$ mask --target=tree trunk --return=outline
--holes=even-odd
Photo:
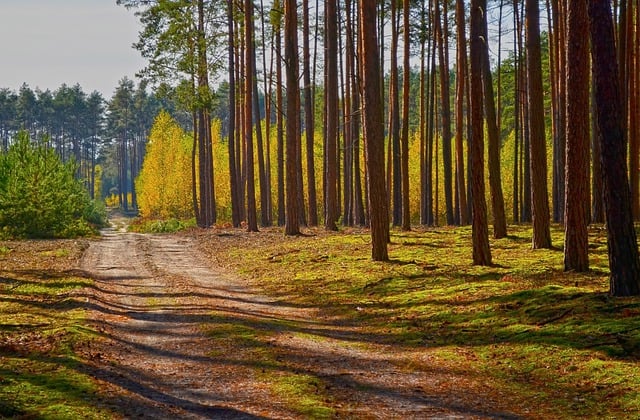
[[[228,58],[229,78],[229,116],[228,139],[228,151],[231,199],[232,213],[232,225],[239,228],[241,221],[239,208],[240,204],[239,195],[239,179],[236,164],[236,158],[235,137],[236,129],[235,94],[236,90],[235,75],[235,60],[234,19],[234,5],[233,0],[227,0],[228,38],[228,48],[229,54]]]
[[[470,85],[472,134],[471,145],[472,171],[472,226],[473,260],[474,265],[491,265],[491,254],[488,237],[488,230],[484,180],[484,147],[483,114],[482,52],[485,48],[483,38],[483,16],[486,11],[486,0],[471,0],[470,39]]]
[[[601,145],[605,210],[608,233],[608,249],[610,273],[610,293],[614,296],[631,296],[640,294],[640,260],[638,253],[637,240],[632,218],[631,195],[628,182],[626,158],[626,145],[623,120],[624,116],[615,55],[614,29],[610,1],[589,1],[590,36],[592,47],[593,77],[595,84],[595,92],[599,137]]]
[[[567,93],[566,84],[566,46],[565,42],[566,36],[565,20],[566,12],[563,7],[564,3],[557,0],[551,0],[551,8],[553,17],[550,58],[551,69],[553,142],[553,183],[552,187],[553,217],[554,222],[563,222],[565,212],[565,169],[566,137],[566,97]]]
[[[489,178],[492,205],[493,219],[494,238],[499,239],[507,236],[507,227],[504,206],[504,200],[502,187],[500,161],[500,140],[494,96],[493,83],[490,66],[488,46],[485,41],[482,57],[483,61],[482,76],[483,82],[484,102],[488,139],[488,156]],[[486,12],[483,16],[483,27],[484,39],[488,40],[487,19]]]
[[[253,89],[253,109],[255,121],[256,141],[258,161],[258,171],[260,195],[261,215],[261,226],[266,227],[271,226],[272,222],[271,217],[271,211],[269,203],[270,189],[268,184],[265,157],[264,143],[262,133],[261,114],[260,110],[258,86],[257,85],[255,47],[254,43],[253,52],[253,58],[254,62],[253,67],[254,72]]]
[[[640,89],[638,57],[640,53],[640,33],[637,32],[640,26],[640,7],[636,4],[634,9],[634,2],[630,2],[630,8],[627,28],[628,46],[627,61],[629,69],[628,84],[628,117],[629,125],[628,129],[629,137],[629,179],[631,192],[632,208],[634,220],[640,220],[640,123],[638,122],[640,105],[638,98],[638,87]],[[633,10],[635,10],[635,31],[633,25]]]
[[[297,162],[299,154],[298,133],[298,119],[295,112],[290,112],[286,124],[286,200],[285,235],[300,235],[298,204],[298,166]],[[298,110],[299,92],[298,79],[299,75],[298,60],[297,17],[297,0],[285,0],[285,60],[286,72],[287,110]]]
[[[588,251],[589,193],[589,56],[588,44],[584,40],[588,38],[588,24],[587,5],[584,0],[568,0],[566,60],[567,64],[566,73],[567,98],[566,111],[567,121],[566,135],[565,209],[564,220],[565,224],[564,271],[584,272],[589,270]]]
[[[202,223],[201,227],[210,227],[214,225],[216,221],[215,197],[213,177],[213,153],[211,129],[211,119],[210,115],[211,99],[209,95],[208,65],[206,49],[206,42],[204,8],[204,0],[198,0],[198,37],[196,42],[198,58],[197,68],[198,78],[197,83],[199,100],[198,119],[198,126],[200,182],[200,209],[202,216]]]
[[[401,140],[401,161],[402,195],[402,231],[411,231],[410,195],[409,184],[409,103],[411,70],[410,65],[410,0],[403,0],[403,28],[404,32],[403,73],[403,110]]]
[[[365,148],[368,171],[367,181],[369,188],[369,203],[372,244],[372,260],[377,261],[388,261],[387,243],[389,239],[388,204],[384,173],[384,129],[382,104],[380,94],[380,72],[377,37],[376,3],[369,0],[360,0],[359,4],[362,50],[362,72],[361,79],[363,83],[363,103]]]
[[[541,53],[538,0],[526,0],[525,5],[526,22],[525,24],[527,55],[527,68],[529,119],[530,151],[530,165],[532,177],[531,193],[533,228],[532,248],[536,249],[552,247],[550,231],[550,220],[548,199],[546,146],[544,120],[543,88],[542,81]]]
[[[457,51],[456,95],[456,133],[455,137],[456,151],[456,190],[458,195],[459,207],[459,220],[461,225],[468,225],[469,219],[465,182],[464,147],[463,143],[465,94],[466,90],[465,83],[467,76],[467,54],[466,50],[467,46],[465,28],[464,0],[456,0]]]
[[[244,7],[245,50],[245,100],[244,104],[246,159],[247,181],[247,230],[250,232],[258,232],[257,217],[257,208],[255,194],[255,177],[254,173],[255,169],[254,161],[252,112],[253,104],[254,76],[255,75],[254,66],[253,17],[253,2],[250,0],[245,0]]]
[[[440,84],[440,94],[442,122],[442,147],[445,203],[446,209],[446,222],[449,226],[455,224],[453,205],[452,176],[452,164],[451,141],[452,138],[451,127],[450,85],[447,54],[448,48],[448,38],[446,22],[448,18],[447,7],[446,1],[440,4],[443,6],[443,15],[441,18],[439,4],[436,8],[436,28],[438,45]]]
[[[309,20],[309,9],[308,0],[304,0],[302,5],[303,11],[303,53],[304,107],[306,143],[307,175],[307,188],[309,212],[308,216],[309,226],[318,226],[317,194],[316,189],[315,164],[314,157],[315,145],[314,141],[315,129],[314,107],[313,86],[311,80]]]
[[[326,0],[325,5],[326,43],[325,68],[327,84],[325,93],[326,107],[326,167],[325,228],[332,231],[337,230],[338,212],[337,172],[338,156],[339,103],[338,94],[338,65],[337,61],[338,53],[337,37],[338,33],[336,0]]]
[[[395,226],[400,226],[402,222],[402,185],[401,162],[400,135],[400,118],[398,68],[397,62],[399,30],[398,16],[396,2],[391,2],[391,35],[389,81],[389,139],[390,163],[388,167],[392,206],[392,224]]]

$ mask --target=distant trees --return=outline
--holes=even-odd
[[[198,168],[197,178],[192,185],[198,185],[198,191],[194,191],[193,203],[198,225],[202,227],[211,227],[216,221],[216,211],[213,172],[212,142],[210,128],[213,97],[209,84],[210,68],[209,53],[216,39],[211,34],[212,19],[221,17],[213,14],[212,2],[201,0],[187,2],[181,1],[171,1],[149,2],[137,0],[118,0],[118,4],[137,9],[143,28],[139,41],[136,47],[149,62],[144,72],[147,78],[158,82],[165,81],[180,81],[178,93],[182,106],[192,112],[194,147],[192,168]]]

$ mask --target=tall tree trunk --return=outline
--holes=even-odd
[[[484,107],[486,118],[488,141],[488,156],[489,180],[492,206],[493,220],[494,238],[498,239],[506,237],[507,233],[507,227],[504,206],[504,199],[502,187],[500,161],[500,139],[494,95],[493,82],[490,66],[488,46],[487,13],[483,14],[483,39],[485,40],[482,61],[483,66],[482,72],[484,99]]]
[[[238,183],[238,189],[239,217],[241,221],[246,221],[246,177],[246,151],[244,115],[245,106],[244,101],[245,97],[244,92],[244,83],[240,82],[237,86],[238,94],[235,107],[236,121],[237,128],[235,137],[236,147],[236,167]],[[245,39],[242,34],[239,22],[235,22],[236,27],[235,32],[241,35],[237,40],[240,45],[236,48],[235,61],[237,63],[235,73],[235,80],[242,81],[243,77],[242,71],[244,68],[244,44]]]
[[[629,179],[631,192],[632,208],[634,220],[640,220],[640,124],[638,120],[640,117],[640,109],[638,88],[640,88],[639,74],[640,66],[638,62],[640,54],[640,20],[640,7],[632,1],[629,5],[630,8],[627,29],[628,44],[627,51],[627,64],[629,69],[628,84],[628,119],[629,125],[628,129],[629,137]],[[634,14],[635,16],[635,29],[634,26]]]
[[[255,74],[254,66],[255,62],[254,57],[253,26],[253,0],[245,0],[244,7],[245,51],[245,105],[244,103],[246,156],[247,178],[247,230],[250,232],[258,232],[257,217],[257,209],[255,193],[255,177],[254,173],[255,169],[254,161],[252,111],[253,105],[254,78]]]
[[[391,32],[389,90],[389,102],[388,109],[389,117],[389,139],[390,163],[386,166],[389,173],[389,178],[392,206],[392,224],[395,226],[400,226],[402,222],[402,184],[401,161],[400,122],[399,87],[398,65],[397,61],[399,37],[399,19],[397,9],[397,2],[391,1]]]
[[[566,36],[565,18],[566,14],[564,1],[551,0],[551,10],[553,19],[550,43],[551,48],[550,55],[552,98],[553,161],[553,174],[552,197],[553,207],[552,212],[555,223],[564,221],[565,207],[565,169],[566,137],[566,97],[567,93],[566,84],[566,46],[565,42]]]
[[[303,58],[304,102],[305,127],[306,141],[307,177],[307,189],[309,213],[308,216],[309,226],[318,226],[318,217],[315,168],[314,154],[315,146],[314,142],[315,128],[314,107],[313,86],[311,81],[309,16],[309,7],[308,0],[303,0]]]
[[[592,115],[591,122],[591,132],[590,136],[591,148],[591,161],[592,165],[591,188],[591,223],[604,223],[605,219],[604,212],[603,189],[603,176],[601,162],[601,152],[597,126],[595,92],[595,87],[593,77],[590,82],[591,90],[591,95],[590,114]]]
[[[300,235],[298,204],[298,166],[297,162],[299,155],[299,138],[298,119],[295,112],[288,112],[289,117],[286,123],[286,196],[285,235]],[[290,111],[297,110],[299,102],[299,92],[298,79],[299,75],[298,56],[297,21],[297,0],[285,0],[285,41],[284,45],[285,55],[287,100],[286,109]]]
[[[626,144],[624,133],[622,98],[617,75],[618,71],[615,58],[614,29],[611,13],[610,0],[589,1],[590,36],[592,47],[593,77],[595,84],[595,92],[599,138],[601,143],[605,209],[608,232],[608,248],[610,273],[610,293],[615,296],[631,296],[640,294],[640,261],[635,230],[632,217],[631,198],[627,174],[626,155]]]
[[[236,122],[236,112],[235,95],[236,91],[235,74],[235,59],[234,8],[234,4],[233,0],[227,0],[228,38],[228,48],[229,54],[228,58],[229,80],[229,116],[228,139],[228,150],[230,185],[232,213],[232,225],[239,228],[241,221],[239,208],[240,204],[239,195],[239,179],[236,164],[236,149],[235,144]]]
[[[440,82],[440,94],[442,122],[442,147],[445,203],[446,207],[446,222],[449,226],[455,224],[453,205],[452,176],[452,164],[451,141],[452,137],[451,128],[450,86],[447,51],[448,51],[448,37],[446,24],[448,17],[446,0],[436,5],[436,28],[438,44]],[[442,17],[440,14],[440,5],[443,9]]]
[[[338,167],[338,132],[339,126],[338,73],[338,65],[337,61],[338,53],[337,39],[338,35],[337,14],[337,5],[336,0],[326,0],[325,4],[326,44],[325,67],[327,84],[325,93],[326,107],[326,125],[327,129],[326,136],[326,164],[325,229],[330,230],[337,230],[338,212],[338,193],[337,189]]]
[[[472,136],[471,143],[472,175],[472,226],[473,260],[474,265],[491,265],[491,254],[488,237],[488,228],[484,181],[484,143],[483,120],[483,94],[482,71],[483,65],[482,52],[485,48],[483,38],[483,16],[486,12],[486,0],[471,0],[470,39],[470,77]]]
[[[402,190],[402,230],[407,231],[411,229],[410,197],[409,180],[409,109],[410,81],[411,77],[410,58],[410,0],[403,0],[403,38],[404,42],[403,61],[403,110],[402,121],[401,144],[401,168]]]
[[[463,132],[464,134],[464,116],[465,94],[466,90],[465,83],[467,76],[467,54],[466,50],[467,46],[465,28],[464,0],[456,0],[457,51],[456,95],[456,132],[455,136],[456,152],[456,190],[458,195],[459,207],[459,220],[461,225],[468,225],[469,219],[465,182],[464,155]]]
[[[210,227],[214,225],[216,221],[216,209],[213,176],[213,149],[211,129],[211,119],[210,115],[211,99],[209,95],[208,65],[206,49],[207,46],[205,28],[205,21],[204,0],[198,0],[198,35],[196,46],[198,57],[198,63],[197,67],[198,77],[198,94],[200,101],[198,112],[198,124],[200,183],[200,210],[202,214],[202,227]]]
[[[372,260],[377,261],[388,261],[387,243],[389,239],[388,204],[384,173],[384,151],[383,112],[380,94],[380,72],[377,37],[376,3],[369,0],[359,0],[362,52],[361,79],[363,83],[363,104],[365,148],[368,171],[367,181],[369,188],[369,203],[372,244]]]
[[[541,51],[539,19],[539,7],[538,0],[525,0],[525,6],[526,22],[525,26],[527,53],[527,68],[529,119],[530,149],[530,165],[532,177],[531,199],[532,203],[533,231],[532,245],[534,249],[552,247],[550,231],[550,220],[548,199],[547,176],[546,142],[545,138]]]
[[[263,48],[264,89],[265,103],[265,146],[266,150],[265,157],[265,180],[266,188],[265,201],[268,211],[269,225],[273,225],[273,202],[271,193],[272,189],[271,164],[271,130],[272,100],[273,72],[273,62],[276,58],[273,52],[273,33],[271,37],[271,43],[263,42]],[[266,16],[264,8],[264,0],[260,0],[261,27],[262,37],[263,41],[267,39],[265,28],[265,24]],[[267,53],[267,44],[269,44],[271,58],[268,72],[266,59]]]
[[[517,40],[520,38],[518,30],[514,30],[514,71],[513,75],[514,81],[514,133],[514,147],[513,182],[512,186],[513,192],[513,222],[518,223],[521,219],[520,208],[521,202],[520,197],[521,193],[520,182],[520,159],[519,148],[521,136],[520,121],[520,76],[520,52]],[[513,22],[514,28],[518,28],[518,11],[517,0],[514,0],[513,7]]]
[[[588,24],[587,3],[583,0],[569,0],[568,5],[566,62],[568,63],[566,70],[567,102],[566,109],[567,123],[565,189],[565,216],[564,271],[584,272],[589,270],[588,251],[589,193],[589,56],[588,44],[584,41],[588,38]]]
[[[286,214],[285,210],[286,206],[285,191],[285,152],[284,129],[284,110],[283,91],[282,60],[277,58],[276,63],[276,132],[277,154],[277,192],[278,214],[278,226],[285,226],[286,220]],[[282,51],[282,34],[281,25],[279,24],[275,31],[275,50],[278,52]],[[275,0],[273,7],[278,13],[281,11],[280,4],[280,0]]]
[[[426,170],[427,174],[427,186],[426,191],[427,195],[426,199],[427,203],[427,217],[429,226],[436,226],[438,223],[438,202],[437,187],[438,189],[437,167],[433,161],[437,151],[437,143],[435,139],[436,127],[436,119],[435,117],[437,108],[436,69],[437,43],[434,38],[432,42],[429,78],[429,111],[428,115],[427,154]],[[431,12],[432,21],[436,12]],[[434,199],[434,188],[436,192]],[[435,183],[434,180],[434,171],[435,173]],[[435,205],[435,214],[434,211],[434,203]]]
[[[253,68],[254,72],[253,89],[253,109],[255,121],[256,139],[258,162],[258,170],[260,197],[261,213],[261,226],[266,227],[271,226],[272,222],[271,217],[271,211],[269,203],[270,189],[268,185],[264,146],[262,130],[259,94],[256,73],[256,66],[255,43],[251,50],[253,50]]]

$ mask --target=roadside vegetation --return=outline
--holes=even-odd
[[[85,243],[67,240],[50,241],[22,241],[0,242],[0,418],[98,419],[115,417],[113,412],[98,406],[99,385],[87,374],[83,373],[83,362],[74,349],[96,338],[96,333],[87,325],[85,304],[77,292],[93,283],[68,268],[74,265],[85,247]]]
[[[409,232],[393,232],[389,249],[391,261],[387,263],[372,263],[369,258],[369,238],[365,232],[350,229],[336,235],[314,230],[310,236],[283,238],[279,229],[263,230],[259,235],[240,233],[203,239],[203,245],[214,260],[248,277],[269,295],[274,295],[291,304],[322,308],[327,317],[345,325],[358,325],[377,341],[358,345],[382,343],[405,348],[422,349],[432,357],[434,367],[462,370],[486,379],[488,395],[511,399],[514,412],[522,412],[523,406],[534,416],[564,418],[631,418],[640,414],[640,298],[613,298],[608,295],[608,268],[605,230],[599,226],[590,230],[591,271],[585,274],[563,273],[562,230],[556,225],[553,230],[554,250],[530,250],[531,227],[512,226],[509,238],[491,241],[496,256],[492,267],[479,267],[471,265],[471,228],[441,228]],[[323,389],[322,378],[314,378]]]
[[[105,225],[106,221],[105,211],[102,203],[91,199],[83,183],[76,178],[77,165],[72,161],[63,163],[53,148],[49,147],[45,141],[33,142],[27,132],[19,132],[6,153],[0,153],[0,239],[23,238],[70,238],[95,234],[98,228]]]
[[[436,228],[392,233],[389,263],[371,263],[369,255],[369,237],[366,231],[350,229],[337,233],[309,229],[303,237],[284,237],[280,228],[265,229],[259,234],[219,229],[182,233],[196,236],[213,263],[247,279],[265,294],[294,306],[320,308],[323,323],[359,329],[358,339],[350,344],[361,349],[381,344],[428,355],[429,367],[423,360],[405,361],[401,370],[445,369],[481,379],[487,396],[506,403],[514,414],[541,418],[631,418],[640,415],[640,299],[609,297],[605,229],[596,226],[590,230],[591,271],[585,274],[562,272],[562,230],[556,225],[552,231],[554,250],[530,250],[530,226],[512,226],[510,237],[492,241],[495,257],[493,267],[475,267],[470,262],[470,228]],[[82,289],[92,284],[72,269],[86,245],[83,241],[58,240],[50,241],[3,241],[0,249],[0,417],[46,416],[53,418],[115,418],[119,415],[106,409],[110,397],[83,369],[82,348],[99,337],[85,318]],[[215,312],[201,325],[210,337],[213,348],[229,357],[247,358],[255,364],[256,374],[269,385],[274,396],[302,416],[324,417],[340,414],[342,409],[334,405],[330,379],[299,370],[294,358],[287,358],[286,347],[275,347],[271,341],[280,331],[291,331],[292,336],[324,342],[323,329],[309,330],[290,321],[275,321],[262,325],[240,324],[224,312]]]

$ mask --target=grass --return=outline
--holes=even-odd
[[[183,220],[173,218],[166,220],[160,220],[139,218],[134,220],[129,227],[130,231],[141,233],[174,233],[195,227],[196,223],[195,219]]]
[[[22,267],[10,269],[10,262],[3,260],[9,251],[0,253],[0,348],[0,418],[39,418],[54,419],[85,418],[92,419],[113,418],[113,413],[96,406],[94,399],[99,391],[93,380],[82,372],[80,359],[74,354],[74,346],[94,338],[94,333],[85,327],[84,309],[73,297],[74,290],[91,284],[88,280],[59,272]],[[52,241],[52,248],[42,251],[25,250],[11,248],[11,257],[21,258],[27,255],[31,264],[47,266],[43,261],[67,257],[71,251],[65,248],[57,248]]]
[[[252,319],[237,318],[232,320],[225,313],[213,313],[203,328],[212,341],[211,345],[214,349],[209,353],[211,357],[228,359],[235,363],[248,366],[258,372],[258,376],[270,389],[273,394],[277,396],[277,400],[287,405],[290,410],[306,418],[333,418],[335,411],[327,402],[329,398],[321,381],[311,375],[299,372],[287,364],[283,349],[269,345],[271,339],[275,337],[280,330],[296,326],[287,322],[274,319],[259,323]]]
[[[387,263],[371,262],[368,234],[357,231],[330,234],[319,231],[308,237],[284,238],[280,241],[258,243],[254,246],[226,246],[223,258],[244,275],[253,278],[270,294],[297,305],[318,307],[348,323],[360,325],[384,343],[423,349],[445,364],[463,362],[470,371],[479,372],[491,386],[490,393],[510,395],[514,407],[538,407],[542,416],[577,418],[630,418],[640,414],[640,298],[611,298],[608,294],[608,275],[605,231],[596,227],[590,231],[591,271],[583,274],[562,272],[562,229],[555,225],[552,235],[555,250],[530,250],[530,227],[511,226],[509,238],[491,241],[494,267],[476,267],[471,264],[471,228],[442,228],[410,232],[393,231],[389,248],[391,261]]]

